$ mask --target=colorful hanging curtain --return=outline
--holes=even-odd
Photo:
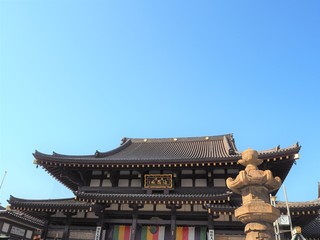
[[[206,240],[207,238],[207,227],[197,227],[196,229],[195,240]]]
[[[141,230],[141,240],[165,240],[165,227],[163,226],[143,226]]]
[[[206,240],[206,228],[203,227],[199,228],[192,227],[186,226],[182,226],[184,227],[177,227],[176,230],[176,240]]]
[[[114,225],[113,227],[112,240],[130,240],[130,238],[131,226],[125,225]]]
[[[143,227],[137,228],[136,237],[137,240],[165,240],[170,239],[170,226],[141,226]],[[206,240],[207,231],[207,227],[198,227],[180,226],[176,228],[176,240]],[[127,225],[114,225],[108,230],[107,235],[107,239],[118,240],[130,240],[131,226]]]

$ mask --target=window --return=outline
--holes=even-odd
[[[196,212],[206,212],[207,210],[203,208],[203,205],[196,204],[198,205],[193,205],[193,211]]]
[[[207,187],[207,179],[196,179],[195,182],[195,187]]]
[[[102,171],[92,171],[92,175],[102,175]]]
[[[26,237],[26,238],[31,239],[32,235],[32,231],[31,230],[27,230]]]
[[[193,187],[193,180],[191,179],[181,179],[181,187]]]
[[[120,173],[120,175],[130,175],[130,171],[128,170],[121,170]]]
[[[132,179],[131,182],[131,187],[141,187],[141,179]]]
[[[104,179],[102,182],[102,187],[112,187],[112,183],[111,183],[110,179]]]
[[[239,169],[227,169],[227,173],[230,174],[238,174],[239,173]]]
[[[213,178],[213,183],[215,187],[225,187],[226,186],[226,182],[225,179],[221,178],[215,178],[214,180]]]
[[[129,180],[127,179],[120,179],[119,178],[118,187],[129,187]]]
[[[191,210],[191,206],[189,205],[183,204],[185,205],[181,205],[183,206],[179,209],[177,209],[177,211],[186,212],[186,211],[190,212]]]
[[[7,233],[10,226],[8,223],[3,223],[2,230],[2,231],[6,233],[6,231]]]
[[[189,170],[182,170],[181,173],[182,175],[189,174],[193,174],[193,171],[188,169]]]
[[[90,183],[90,187],[99,187],[100,185],[100,179],[91,179]]]
[[[205,170],[197,169],[199,170],[195,170],[195,174],[206,174],[206,170]]]
[[[220,169],[218,168],[213,170],[213,174],[224,174],[225,172],[225,170],[224,169]]]

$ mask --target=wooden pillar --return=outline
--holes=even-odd
[[[66,215],[66,219],[65,226],[63,232],[62,240],[68,240],[69,238],[69,232],[71,220],[71,217],[72,215],[68,213],[64,214]]]
[[[100,240],[102,240],[103,236],[104,225],[105,211],[106,205],[102,204],[97,204],[97,202],[94,206],[94,209],[95,215],[99,217],[99,219],[97,223],[96,231],[95,235],[95,239]]]
[[[211,215],[209,212],[208,217],[208,229],[214,229],[214,225],[212,213]]]
[[[137,225],[137,214],[133,214],[133,218],[131,227],[131,231],[130,235],[131,234],[130,238],[131,240],[135,240],[136,239]]]
[[[132,221],[130,237],[131,240],[135,240],[136,239],[137,231],[137,227],[138,213],[138,209],[142,208],[144,206],[141,204],[130,204],[129,207],[133,209],[132,214]]]
[[[41,239],[46,239],[48,234],[50,224],[51,220],[51,214],[46,214],[47,223],[45,229],[43,229],[43,231],[41,233]]]
[[[176,210],[175,206],[171,206],[171,217],[170,238],[171,240],[175,240],[176,238]]]
[[[49,223],[48,223],[41,233],[41,239],[46,239],[48,234]]]
[[[104,222],[104,211],[100,212],[99,216],[99,220],[98,222],[96,231],[98,230],[99,232],[98,228],[100,228],[100,235],[98,239],[100,240],[104,240],[101,238],[103,238]]]
[[[209,230],[214,230],[214,226],[213,215],[209,213],[208,214],[208,225],[207,234],[211,231]],[[209,235],[209,238],[207,239],[212,239]]]

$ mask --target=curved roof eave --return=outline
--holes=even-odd
[[[24,226],[25,224],[32,228],[36,227],[41,228],[42,228],[46,225],[46,221],[43,220],[39,218],[37,218],[31,215],[21,212],[21,211],[9,209],[10,210],[4,210],[0,211],[0,215],[7,216],[10,220],[14,220],[11,218],[17,219],[18,223],[21,224],[21,222]]]
[[[316,200],[307,201],[303,202],[288,202],[289,209],[290,208],[299,209],[318,208],[320,211],[320,199],[316,199]],[[286,202],[280,201],[278,202],[277,203],[277,207],[281,208],[285,208],[287,207]]]
[[[9,203],[11,208],[20,210],[23,209],[54,209],[63,207],[67,209],[71,208],[74,209],[85,209],[83,210],[89,209],[92,205],[92,204],[75,200],[75,198],[52,199],[36,200],[25,199],[13,197],[14,196],[10,196]]]
[[[125,200],[134,201],[140,200],[139,201],[183,201],[211,201],[228,200],[232,193],[233,192],[228,192],[220,194],[204,193],[192,193],[194,194],[187,193],[185,194],[181,193],[159,194],[149,194],[145,193],[141,194],[135,194],[113,193],[91,193],[79,191],[76,191],[75,194],[77,197],[77,199],[91,200],[94,199],[98,201],[102,199],[108,201],[121,201]]]
[[[68,156],[62,157],[62,155],[50,155],[37,152],[35,155],[37,161],[34,163],[38,164],[42,162],[40,161],[54,163],[85,164],[121,164],[123,163],[128,164],[132,163],[137,164],[143,164],[147,162],[150,164],[155,164],[159,163],[164,164],[169,164],[175,161],[179,163],[190,163],[195,161],[198,162],[233,162],[239,160],[241,157],[241,153],[234,154],[229,156],[216,158],[212,157],[196,158],[187,158],[179,157],[181,158],[173,157],[165,157],[161,158],[157,157],[133,158],[114,158],[110,157],[106,158],[98,158],[92,155],[88,156]],[[301,146],[295,144],[295,147],[291,147],[279,149],[274,148],[269,151],[258,151],[259,157],[263,159],[277,157],[298,153],[301,147]]]

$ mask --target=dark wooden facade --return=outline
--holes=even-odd
[[[40,235],[40,230],[45,227],[45,221],[32,216],[23,212],[14,210],[8,211],[4,208],[0,207],[0,239],[5,239],[5,237],[9,237],[13,240],[24,240],[39,239]]]
[[[237,163],[241,156],[237,149],[232,134],[227,135],[191,138],[137,139],[124,138],[120,147],[108,152],[97,152],[93,155],[79,156],[64,155],[56,153],[49,155],[38,152],[34,153],[35,163],[43,168],[56,179],[74,192],[75,198],[51,200],[28,200],[11,197],[9,201],[12,209],[30,213],[40,218],[45,219],[47,224],[42,234],[45,239],[112,239],[115,230],[127,225],[130,239],[143,239],[142,234],[146,226],[163,227],[165,239],[175,239],[179,235],[180,227],[184,227],[184,231],[191,231],[196,239],[204,239],[203,231],[214,230],[215,239],[243,239],[243,225],[234,216],[234,209],[241,205],[241,197],[231,192],[226,188],[225,181],[228,177],[235,177],[243,167]],[[286,148],[276,147],[272,149],[259,152],[259,158],[265,160],[260,167],[263,170],[270,169],[274,176],[278,176],[284,181],[293,164],[297,160],[300,146],[296,144]],[[319,203],[316,208],[305,214],[309,216],[318,216]],[[280,204],[284,212],[286,208]]]

